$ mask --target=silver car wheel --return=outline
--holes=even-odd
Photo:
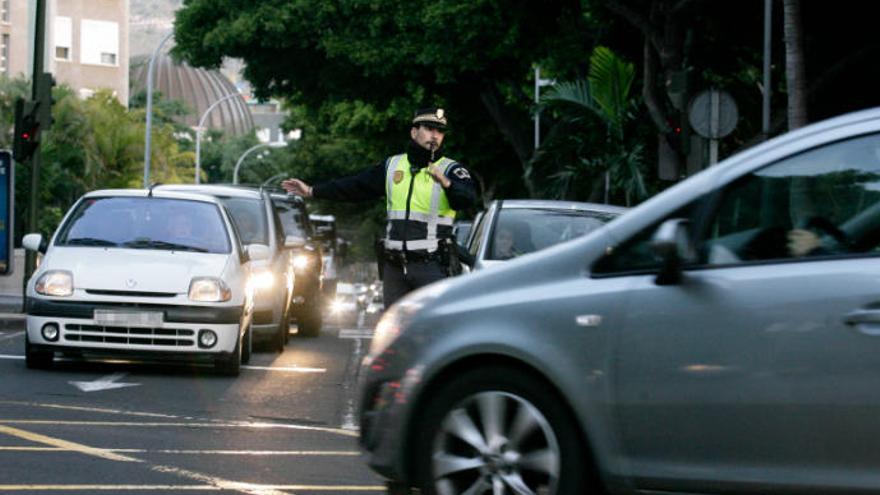
[[[555,434],[544,414],[528,401],[514,394],[498,391],[487,391],[466,398],[447,413],[433,442],[432,461],[432,475],[436,492],[441,495],[465,494],[469,495],[489,493],[494,495],[511,494],[522,495],[555,494],[560,470],[560,448]]]

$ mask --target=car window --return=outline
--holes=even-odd
[[[600,212],[572,209],[530,208],[502,208],[498,215],[498,219],[490,242],[488,260],[504,260],[543,249],[547,247],[579,237],[595,230],[611,220],[615,215]]]
[[[220,199],[231,215],[234,222],[235,222],[240,235],[242,244],[246,245],[255,243],[269,245],[269,236],[268,227],[262,201],[258,199],[235,197],[220,197]]]
[[[788,158],[746,175],[728,185],[710,202],[714,204],[704,222],[695,217],[706,210],[700,206],[710,204],[709,196],[684,207],[666,218],[691,218],[695,226],[700,265],[716,266],[750,262],[784,261],[795,259],[814,259],[818,257],[863,255],[880,252],[880,135],[871,135],[826,145]],[[651,252],[650,241],[660,222],[642,232],[608,256],[602,258],[593,268],[594,275],[659,269],[659,261]]]
[[[468,250],[471,256],[477,256],[483,241],[484,231],[488,222],[486,220],[487,214],[479,214],[476,224],[470,237],[470,243]]]
[[[299,209],[288,203],[281,201],[276,201],[274,205],[275,210],[278,214],[285,236],[295,236],[305,238],[307,237],[306,233],[302,227],[303,216]]]
[[[70,246],[91,246],[169,250],[184,250],[217,253],[228,253],[232,250],[228,233],[217,205],[198,201],[158,198],[128,197],[96,197],[83,200],[62,228],[55,245]]]

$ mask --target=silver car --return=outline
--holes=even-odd
[[[566,201],[542,200],[494,200],[477,219],[472,233],[469,237],[467,248],[469,254],[473,259],[473,270],[485,268],[519,256],[537,251],[556,244],[580,237],[600,227],[628,209],[611,205]]]
[[[389,309],[378,324],[367,361],[362,391],[361,442],[372,468],[399,484],[420,486],[428,493],[776,493],[880,493],[880,386],[880,108],[839,117],[781,136],[728,159],[654,197],[587,236],[470,276],[447,280],[411,294]]]

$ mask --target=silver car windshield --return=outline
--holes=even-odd
[[[210,203],[178,199],[134,197],[94,197],[81,201],[62,229],[55,244],[61,246],[84,246],[118,248],[168,250],[221,253],[231,253],[231,245],[226,227],[217,205]]]
[[[487,258],[491,260],[503,260],[529,253],[582,236],[595,230],[617,216],[609,213],[584,210],[564,209],[510,208],[501,210],[493,232]]]

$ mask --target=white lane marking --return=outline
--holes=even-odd
[[[278,366],[274,367],[270,366],[258,366],[242,365],[241,368],[244,369],[270,371],[283,372],[306,373],[326,373],[326,368],[303,367],[297,366]],[[0,355],[0,359],[20,360],[24,360],[26,356],[20,355]],[[108,360],[98,360],[101,362],[112,362]],[[122,362],[120,361],[111,361],[114,362]],[[126,361],[123,363],[131,363]]]
[[[98,485],[94,484],[68,485],[55,484],[33,485],[20,485],[9,484],[0,486],[0,491],[111,491],[115,492],[124,491],[219,491],[233,488],[209,484],[199,485]],[[378,485],[258,485],[241,483],[252,489],[310,491],[314,492],[331,491],[367,492],[386,493],[386,487]]]
[[[92,392],[129,387],[140,386],[140,383],[117,382],[128,374],[127,373],[119,372],[88,382],[82,381],[68,381],[68,383],[78,388],[84,392]]]
[[[332,433],[350,437],[357,437],[359,433],[338,428],[322,427],[277,423],[233,422],[204,422],[200,423],[188,422],[124,422],[102,421],[76,421],[54,420],[28,420],[0,419],[0,425],[6,424],[29,425],[81,426],[126,427],[145,427],[149,428],[160,427],[203,428],[214,428],[218,429],[231,428],[276,429],[286,429]]]
[[[0,340],[4,340],[11,339],[18,337],[24,334],[26,332],[22,331],[17,331],[8,335],[2,334],[0,334]]]
[[[102,408],[75,406],[18,401],[0,401],[1,404],[56,409],[111,414],[150,417],[172,419],[176,419],[180,418],[179,416],[146,412],[130,411]]]
[[[338,338],[343,339],[361,339],[372,338],[374,335],[374,331],[371,329],[340,329],[339,331]]]
[[[332,457],[356,457],[361,455],[361,451],[283,451],[259,450],[255,451],[239,450],[209,450],[147,449],[110,448],[101,450],[107,452],[123,454],[158,454],[181,455],[214,455],[245,456],[287,456]],[[0,452],[62,452],[71,450],[59,447],[8,446],[0,446]]]
[[[289,372],[304,373],[325,373],[327,368],[317,368],[293,366],[291,367],[252,366],[248,365],[242,365],[241,368],[244,369],[258,370],[273,371]]]

